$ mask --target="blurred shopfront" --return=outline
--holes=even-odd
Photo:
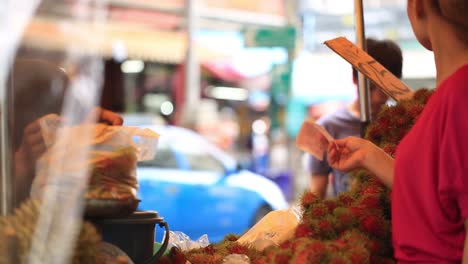
[[[48,0],[42,2],[38,12],[24,32],[18,56],[52,61],[72,76],[84,66],[69,64],[64,58],[75,55],[103,59],[103,87],[100,105],[114,111],[155,116],[150,121],[190,127],[212,140],[219,146],[237,156],[247,167],[265,175],[270,168],[268,158],[273,135],[284,134],[285,115],[291,72],[291,62],[295,47],[295,28],[289,25],[292,4],[281,0],[191,1],[180,0],[170,1],[143,1],[111,0],[106,7],[88,5],[76,0],[59,2]],[[199,67],[198,85],[187,83],[187,66],[194,63]],[[194,91],[199,86],[199,92],[196,96],[196,111],[190,111],[194,116],[188,119],[184,115],[192,95],[187,91]],[[102,20],[90,21],[90,14],[103,9]],[[197,3],[194,18],[189,16],[193,3]],[[188,30],[195,26],[194,38],[190,38]],[[135,124],[134,120],[145,122],[150,119],[134,118],[130,123]],[[194,59],[188,60],[189,50],[195,54]]]

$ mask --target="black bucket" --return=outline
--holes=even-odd
[[[104,241],[117,246],[125,252],[132,260],[136,264],[147,264],[154,263],[160,258],[167,248],[169,237],[169,229],[167,224],[162,217],[159,217],[157,212],[153,211],[137,211],[127,217],[123,218],[105,219],[101,219],[93,221],[102,235]],[[164,240],[158,252],[153,255],[153,249],[155,234],[155,225],[158,224],[161,228],[164,227],[167,235],[164,236]]]

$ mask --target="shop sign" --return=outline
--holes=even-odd
[[[244,31],[245,46],[250,47],[283,47],[289,49],[295,49],[296,32],[295,28],[291,26],[286,26],[279,28],[249,28]]]

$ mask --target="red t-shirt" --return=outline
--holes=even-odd
[[[400,263],[410,262],[427,263],[447,263],[460,262],[462,258],[465,235],[464,221],[468,216],[468,64],[459,69],[439,86],[430,99],[415,125],[400,143],[396,153],[395,170],[392,198],[392,233],[395,256]]]

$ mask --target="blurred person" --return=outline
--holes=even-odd
[[[310,182],[310,190],[322,197],[329,195],[334,196],[350,188],[350,177],[341,171],[334,169],[330,167],[326,158],[322,162],[309,154],[305,154],[308,158],[311,177]],[[349,136],[360,136],[360,126],[361,128],[359,99],[357,98],[350,104],[333,113],[323,116],[316,122],[325,128],[331,136],[337,139],[343,138]],[[369,38],[366,39],[367,53],[374,58],[399,79],[402,75],[402,66],[403,60],[401,50],[397,44],[390,40],[377,40]],[[387,102],[388,98],[373,82],[369,86],[370,92],[371,116],[377,115],[381,107]],[[357,85],[358,73],[353,67],[353,82]],[[327,184],[332,183],[332,188]]]
[[[271,131],[271,141],[269,153],[269,170],[268,175],[274,182],[278,184],[282,191],[288,201],[292,199],[292,184],[291,180],[292,176],[292,172],[289,166],[289,160],[288,139],[287,134],[283,130],[279,129],[275,129]]]
[[[412,27],[418,41],[427,49],[433,51],[436,68],[436,79],[437,87],[413,126],[399,144],[394,159],[369,141],[355,137],[351,137],[334,141],[339,148],[329,147],[328,153],[330,163],[333,168],[344,171],[360,168],[365,168],[375,175],[388,187],[392,190],[391,205],[392,227],[392,240],[395,257],[398,263],[468,263],[468,141],[466,137],[468,109],[468,35],[468,0],[407,0],[407,11]]]
[[[15,191],[17,205],[27,199],[33,179],[35,175],[35,166],[38,159],[46,150],[40,127],[38,120],[44,116],[52,113],[59,114],[61,113],[66,88],[69,83],[69,79],[66,73],[56,66],[41,60],[23,59],[17,59],[14,64],[12,69],[11,78],[8,84],[9,89],[12,89],[14,98],[13,111],[10,118],[12,131],[11,135],[12,145],[14,152],[13,158],[14,162],[12,169],[15,176]],[[97,121],[111,125],[120,125],[124,122],[121,116],[111,111],[98,107],[96,107],[87,115],[89,119],[97,117]]]
[[[337,111],[341,109],[349,103],[348,101],[348,103],[341,101],[327,101],[329,100],[315,104],[309,107],[308,112],[308,117],[312,119],[313,120],[317,120],[326,115]]]

